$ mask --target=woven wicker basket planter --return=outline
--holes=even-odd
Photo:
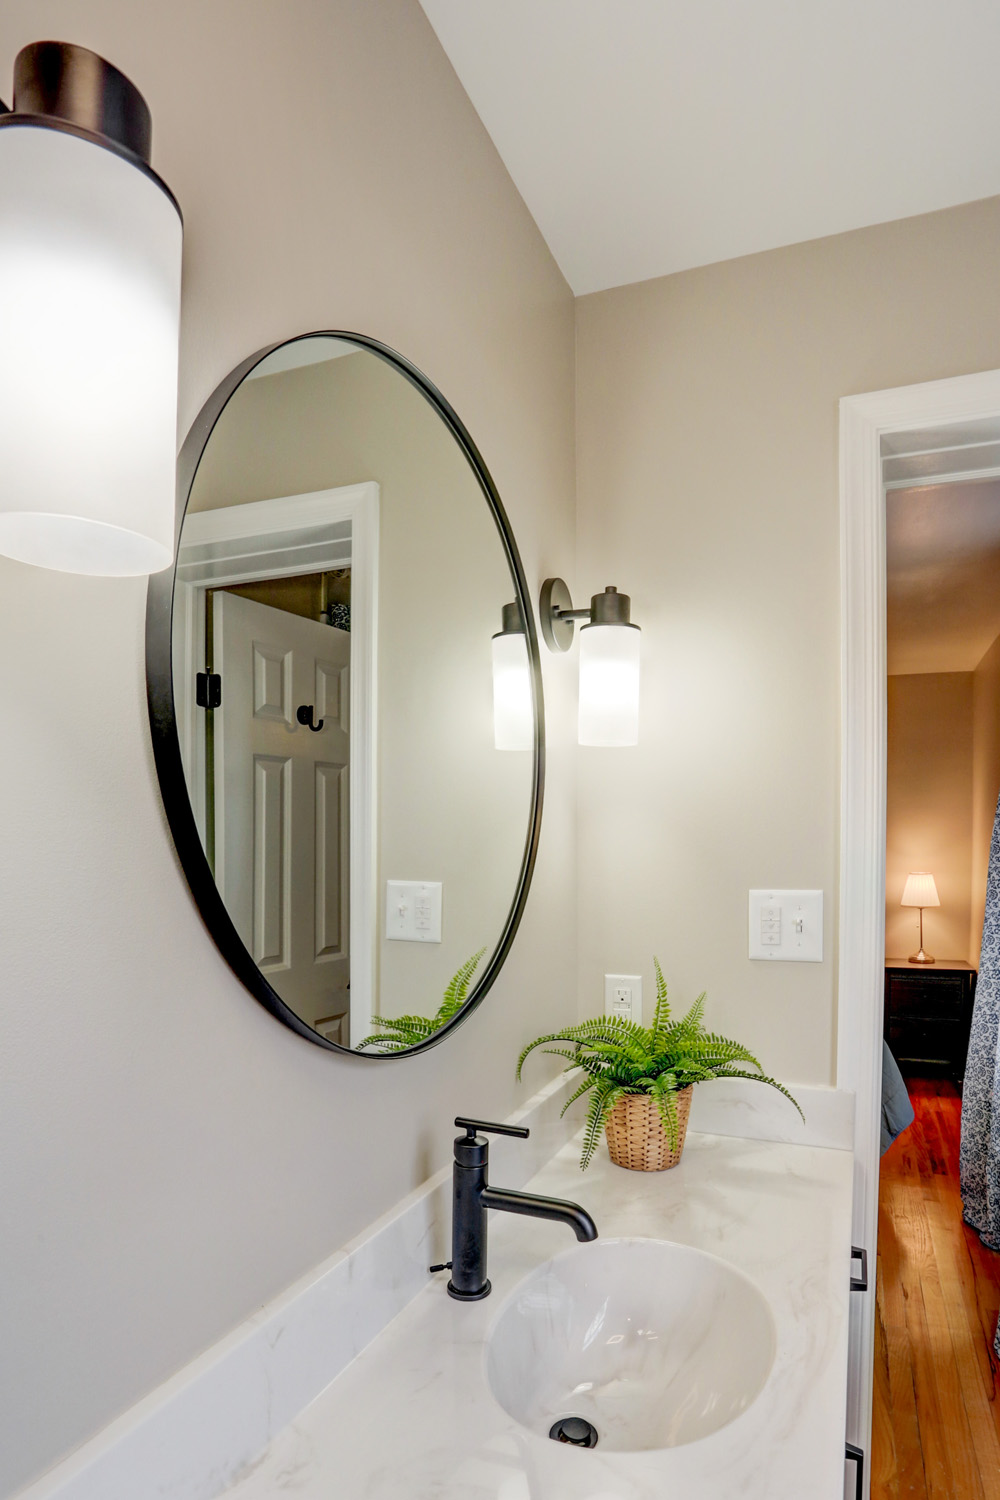
[[[672,1149],[655,1102],[650,1095],[625,1095],[617,1101],[606,1122],[605,1129],[610,1158],[616,1165],[633,1170],[658,1171],[675,1167],[681,1159],[690,1111],[693,1086],[689,1086],[676,1093],[678,1132],[676,1149]]]

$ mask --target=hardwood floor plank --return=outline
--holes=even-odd
[[[889,1368],[889,1349],[883,1317],[884,1295],[882,1288],[882,1264],[879,1258],[876,1273],[877,1286],[875,1332],[875,1398],[873,1408],[872,1448],[871,1461],[871,1494],[884,1500],[900,1500],[900,1490],[894,1428],[892,1417],[893,1406]]]
[[[918,1424],[928,1495],[931,1500],[984,1500],[970,1459],[971,1438],[962,1406],[946,1322],[941,1305],[941,1292],[925,1210],[925,1196],[911,1193],[906,1206],[910,1210],[901,1239],[900,1271],[906,1303],[906,1328],[909,1341]]]
[[[959,1176],[960,1098],[948,1081],[911,1079],[908,1083],[916,1121],[883,1158],[880,1178],[879,1239],[876,1261],[876,1352],[871,1473],[871,1500],[1000,1500],[1000,1381],[993,1342],[1000,1302],[1000,1254],[987,1249],[962,1219]]]
[[[962,1274],[961,1247],[956,1247],[952,1216],[943,1212],[945,1205],[940,1205],[929,1221],[943,1297],[943,1311],[950,1335],[951,1357],[957,1377],[963,1413],[968,1427],[971,1450],[977,1458],[986,1500],[1000,1495],[1000,1431],[997,1420],[992,1364],[980,1322],[974,1288]],[[957,1429],[953,1440],[961,1441]]]
[[[892,1426],[899,1494],[911,1500],[926,1500],[927,1493],[909,1338],[907,1332],[906,1301],[900,1267],[900,1252],[892,1217],[883,1211],[880,1220],[878,1255],[879,1275],[877,1284],[881,1289],[880,1320],[885,1330],[890,1407],[888,1417]],[[873,1500],[887,1500],[892,1491],[876,1491],[873,1485]],[[873,1430],[879,1430],[880,1419],[873,1421]]]

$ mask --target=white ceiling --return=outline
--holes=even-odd
[[[573,291],[581,294],[1000,193],[1000,3],[996,0],[421,0],[425,11]]]
[[[972,672],[1000,632],[1000,478],[888,490],[886,498],[887,614],[887,651],[889,673]]]

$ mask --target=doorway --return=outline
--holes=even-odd
[[[1000,475],[1000,372],[994,372],[846,398],[841,402],[842,679],[842,760],[838,1039],[838,1085],[856,1093],[854,1241],[868,1249],[874,1264],[877,1238],[885,978],[887,666],[886,607],[886,462],[900,458],[911,464],[910,479],[985,478]],[[875,1371],[875,1296],[852,1298],[847,1421],[847,1438],[871,1452],[872,1396]]]
[[[188,514],[178,555],[173,626],[175,701],[181,751],[198,831],[241,938],[276,990],[330,1040],[348,1047],[370,1033],[376,981],[375,837],[378,484],[367,483]],[[205,698],[227,652],[241,667],[218,702]],[[292,739],[281,731],[300,714],[298,735],[294,768],[288,754]],[[288,899],[299,884],[307,887],[298,901]],[[307,922],[309,931],[293,932],[294,922]]]
[[[1000,1304],[1000,1259],[963,1220],[960,1162],[962,1096],[984,914],[990,845],[1000,784],[1000,478],[985,473],[953,481],[945,468],[993,467],[992,433],[982,429],[974,446],[936,448],[941,436],[918,431],[883,439],[886,520],[887,694],[886,867],[883,1122],[876,1271],[875,1377],[871,1468],[874,1500],[920,1499],[941,1493],[978,1500],[1000,1493],[1000,1426],[995,1415],[997,1372],[992,1343]]]

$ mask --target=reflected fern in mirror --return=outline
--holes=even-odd
[[[447,986],[442,1003],[433,1017],[406,1015],[394,1018],[372,1016],[372,1023],[382,1030],[357,1043],[359,1049],[371,1047],[386,1053],[405,1051],[426,1040],[457,1015],[467,1002],[469,988],[475,969],[486,950],[484,946],[460,967]]]

